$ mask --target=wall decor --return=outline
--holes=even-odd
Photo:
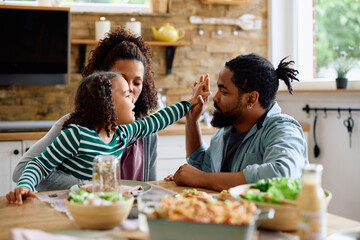
[[[211,24],[222,25],[220,24],[227,25],[234,25],[238,26],[243,30],[247,30],[245,31],[252,30],[258,30],[262,28],[262,19],[252,14],[245,14],[238,18],[212,18],[196,16],[191,16],[189,20],[190,20],[190,23],[195,24]]]

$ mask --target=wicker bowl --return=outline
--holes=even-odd
[[[273,219],[266,220],[262,222],[259,226],[260,228],[273,230],[286,231],[296,231],[298,227],[298,223],[300,215],[300,211],[296,205],[296,201],[294,204],[285,204],[269,203],[255,202],[259,209],[263,209],[272,208],[276,211]],[[236,187],[229,189],[230,194],[235,198],[244,201],[248,201],[240,197],[241,193],[249,189],[252,184],[247,184],[243,185],[240,185]],[[332,197],[331,192],[324,190],[326,197],[324,201],[325,206],[327,207]]]
[[[87,205],[72,203],[67,200],[66,204],[72,216],[77,224],[83,229],[90,229],[97,230],[110,229],[121,224],[123,220],[127,218],[131,210],[133,204],[134,198],[132,197],[127,200],[121,201],[115,204],[98,206],[94,205]]]

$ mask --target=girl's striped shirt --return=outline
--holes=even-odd
[[[115,132],[112,140],[108,145],[103,142],[94,128],[89,128],[74,124],[70,124],[66,129],[62,130],[58,137],[48,146],[44,152],[30,161],[24,170],[17,184],[17,187],[25,187],[34,191],[36,187],[52,170],[55,167],[80,179],[89,180],[92,176],[93,160],[96,155],[115,155],[120,160],[122,154],[125,147],[135,141],[163,129],[172,124],[187,114],[191,108],[191,104],[185,100],[160,110],[156,113],[127,125],[120,125]]]

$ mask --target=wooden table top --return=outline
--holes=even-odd
[[[49,232],[56,232],[74,230],[79,230],[79,227],[73,222],[63,213],[57,211],[48,204],[37,199],[30,198],[25,200],[24,204],[20,206],[9,204],[4,196],[0,196],[0,239],[8,239],[11,228],[22,228],[37,229]],[[341,217],[332,214],[328,214],[328,235],[342,231],[360,231],[360,222],[355,221]],[[138,231],[112,231],[112,234],[131,239],[149,239],[149,233]],[[173,182],[155,181],[149,183],[156,185],[178,192],[190,187],[184,187],[178,186]],[[215,193],[211,190],[198,188],[198,190],[203,190],[210,193]]]

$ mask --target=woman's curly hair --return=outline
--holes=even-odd
[[[108,34],[90,54],[89,62],[82,74],[83,76],[87,76],[91,74],[95,71],[109,71],[117,60],[137,60],[143,63],[145,71],[144,75],[142,92],[136,102],[134,111],[136,116],[140,117],[148,115],[148,111],[155,108],[157,105],[157,92],[154,83],[152,68],[151,49],[139,35],[139,38],[123,28],[117,28],[116,30]]]
[[[116,121],[117,118],[112,97],[112,84],[111,79],[121,75],[111,72],[95,72],[82,80],[77,90],[75,101],[75,109],[63,125],[63,130],[70,124],[75,124],[87,127],[94,127],[98,133],[104,128],[109,138],[110,136],[110,131],[115,131],[117,126]]]

